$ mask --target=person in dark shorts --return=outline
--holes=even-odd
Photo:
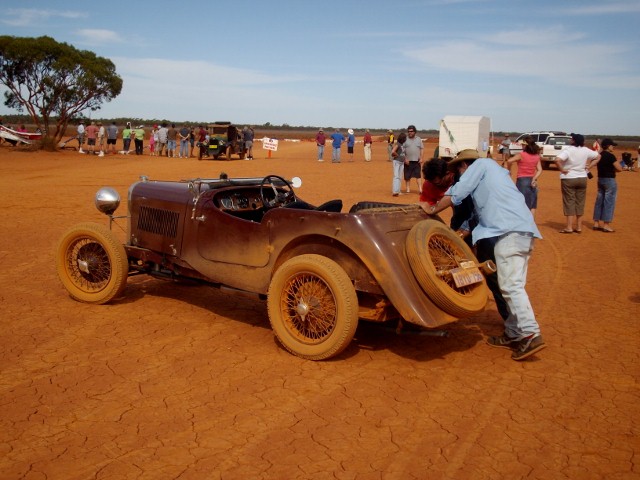
[[[354,155],[355,139],[354,130],[352,129],[348,129],[347,144],[347,151],[349,155],[349,161],[352,162],[354,161]]]
[[[423,153],[424,151],[422,141],[416,134],[416,127],[413,125],[409,125],[407,129],[407,139],[404,145],[406,158],[404,166],[404,177],[406,189],[406,193],[410,193],[410,187],[411,179],[415,177],[417,184],[417,193],[421,192],[422,187],[421,166],[423,162]]]
[[[107,137],[107,149],[108,153],[115,154],[116,152],[116,144],[118,132],[119,131],[114,120],[106,129]]]

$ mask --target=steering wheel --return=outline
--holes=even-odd
[[[297,199],[292,186],[289,182],[280,176],[272,175],[267,175],[262,181],[260,185],[260,195],[263,206],[267,209],[283,206],[296,201]],[[265,195],[265,189],[269,184],[273,190],[274,196],[273,200],[268,200]],[[278,180],[282,182],[286,188],[285,192],[278,190],[274,185],[274,180]]]

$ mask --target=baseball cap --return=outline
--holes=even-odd
[[[601,147],[604,149],[608,148],[610,146],[617,146],[618,144],[611,139],[609,138],[604,138],[601,143]]]

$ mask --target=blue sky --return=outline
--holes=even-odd
[[[229,120],[236,123],[385,128],[402,128],[413,122],[421,129],[437,129],[439,120],[446,115],[482,115],[490,117],[494,131],[562,130],[587,134],[640,135],[640,0],[554,0],[518,1],[460,0],[332,1],[277,0],[264,2],[246,0],[101,2],[26,0],[5,5],[0,20],[0,34],[29,37],[45,35],[112,60],[124,82],[122,94],[92,115],[100,117],[166,118],[175,122]],[[15,113],[1,104],[0,114]]]

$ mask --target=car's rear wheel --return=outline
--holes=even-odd
[[[425,220],[416,224],[409,233],[406,240],[406,251],[412,269],[416,278],[423,289],[439,308],[452,315],[460,318],[469,316],[484,310],[488,296],[488,289],[484,280],[466,286],[458,287],[450,274],[446,273],[459,266],[462,261],[477,261],[467,244],[445,225],[435,220]]]
[[[110,230],[100,225],[89,223],[83,223],[75,226],[68,230],[58,244],[56,258],[56,267],[60,279],[72,298],[86,303],[103,304],[108,302],[120,294],[125,287],[128,274],[128,260],[124,247]]]
[[[280,343],[290,352],[303,358],[314,360],[320,360],[332,357],[343,351],[352,340],[356,330],[358,321],[358,302],[355,290],[348,275],[335,261],[319,255],[309,254],[295,257],[285,262],[274,274],[269,290],[268,299],[268,311],[272,328]]]

